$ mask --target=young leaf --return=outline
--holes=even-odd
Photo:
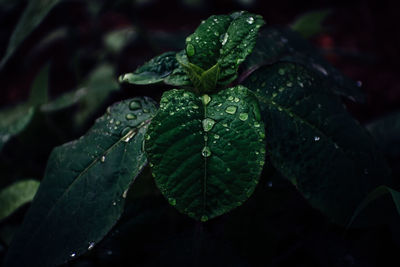
[[[345,224],[358,204],[372,189],[381,184],[389,184],[389,172],[385,162],[377,150],[370,136],[346,111],[337,96],[333,95],[327,83],[312,72],[300,65],[288,63],[277,63],[271,66],[264,67],[256,71],[245,81],[244,85],[255,92],[259,100],[262,113],[267,130],[266,134],[267,146],[271,160],[274,165],[280,173],[295,184],[298,189],[311,204],[336,222]]]
[[[261,16],[252,14],[247,12],[242,11],[231,14],[230,16],[226,15],[213,16],[202,22],[195,32],[186,39],[186,54],[190,63],[207,72],[210,68],[218,68],[219,77],[218,78],[218,85],[225,86],[237,78],[238,67],[251,52],[256,42],[258,30],[264,23]],[[195,85],[195,81],[192,80]]]
[[[306,13],[297,18],[296,19],[291,25],[291,29],[297,32],[305,38],[309,38],[313,36],[322,32],[323,32],[324,28],[322,24],[326,18],[327,17],[331,14],[331,10],[317,10],[319,11],[314,11]]]
[[[40,183],[35,180],[21,180],[5,188],[0,191],[0,204],[1,202],[0,211],[0,221],[7,217],[15,211],[20,207],[27,203],[31,201],[35,195]]]
[[[357,83],[346,77],[324,59],[318,52],[317,48],[314,47],[297,33],[287,28],[281,27],[273,27],[269,26],[261,31],[258,38],[253,52],[245,61],[242,66],[245,72],[249,73],[262,66],[279,62],[290,62],[300,64],[321,77],[331,82],[331,88],[337,95],[344,96],[354,101],[363,102],[365,97]]]
[[[2,69],[9,59],[17,49],[19,46],[43,20],[55,5],[57,5],[61,0],[47,0],[45,1],[29,1],[27,6],[22,15],[12,34],[5,54],[0,62],[0,69]]]
[[[176,69],[179,67],[176,57],[177,52],[166,52],[154,58],[147,62],[142,66],[138,68],[135,72],[131,73],[124,74],[119,77],[119,82],[127,82],[133,84],[144,85],[158,83],[163,81],[167,77]]]
[[[265,23],[261,16],[245,12],[239,12],[231,15],[234,19],[227,30],[222,39],[222,47],[220,53],[220,57],[218,61],[221,70],[218,83],[221,85],[227,85],[237,78],[237,73],[239,65],[245,60],[247,56],[251,54],[256,43],[259,28]]]
[[[170,204],[174,206],[181,212],[197,220],[205,221],[225,213],[242,204],[252,193],[258,181],[265,157],[264,129],[261,121],[257,100],[249,90],[241,85],[209,96],[205,95],[199,97],[190,92],[175,89],[165,92],[161,100],[160,109],[149,127],[148,135],[146,135],[146,150],[148,154],[150,164],[157,185]]]
[[[147,127],[156,110],[154,102],[147,98],[137,98],[117,103],[107,110],[107,114],[98,119],[88,133],[79,139],[65,144],[54,149],[50,156],[44,178],[30,209],[25,218],[20,231],[14,239],[5,260],[5,266],[53,266],[61,264],[89,250],[106,235],[119,218],[123,210],[124,198],[130,185],[146,163],[146,158],[143,150],[144,136]]]

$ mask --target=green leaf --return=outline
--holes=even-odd
[[[2,69],[9,59],[21,44],[33,31],[43,20],[52,9],[55,6],[61,1],[59,0],[44,0],[40,1],[29,1],[27,6],[17,24],[13,32],[11,37],[6,51],[0,63],[0,69]]]
[[[264,162],[265,155],[264,130],[259,111],[258,102],[251,92],[241,85],[209,96],[205,95],[199,97],[190,92],[175,89],[165,92],[161,100],[160,109],[149,127],[148,135],[146,135],[146,149],[151,167],[157,185],[170,204],[174,206],[181,212],[197,220],[205,221],[225,213],[242,204],[252,193],[258,181]]]
[[[348,224],[347,223],[347,228],[350,228],[351,226],[359,215],[370,203],[383,196],[387,194],[390,194],[394,203],[396,207],[397,212],[400,216],[400,192],[397,191],[387,186],[382,185],[373,190],[360,204],[355,211]]]
[[[305,38],[309,38],[324,31],[325,30],[322,24],[327,17],[331,14],[331,10],[325,9],[326,10],[321,10],[308,12],[304,14],[303,14],[294,21],[291,26],[291,29],[297,32]]]
[[[27,127],[31,121],[34,115],[35,111],[34,107],[26,104],[21,104],[11,108],[5,109],[0,111],[0,152],[4,145],[13,137],[17,135],[23,131]]]
[[[20,231],[13,240],[5,260],[5,266],[53,266],[61,264],[89,250],[104,237],[117,221],[123,210],[126,193],[129,187],[146,163],[146,158],[143,150],[144,136],[147,126],[155,112],[155,103],[148,98],[136,98],[132,100],[125,100],[116,104],[109,108],[106,114],[97,120],[94,126],[80,139],[67,143],[54,149],[49,158],[44,178],[30,209],[25,218]]]
[[[370,123],[366,126],[368,130],[374,138],[376,143],[384,154],[392,157],[396,157],[400,156],[400,112],[395,112],[377,120]]]
[[[31,201],[35,195],[40,183],[35,180],[21,180],[5,188],[0,191],[0,204],[1,202],[0,211],[0,221],[7,217],[19,208],[25,204]]]
[[[323,57],[313,45],[303,38],[297,33],[288,28],[280,27],[273,27],[269,26],[262,30],[259,35],[257,42],[252,54],[246,59],[242,66],[246,73],[251,72],[260,67],[278,62],[288,62],[300,64],[302,65],[322,78],[330,81],[332,85],[331,88],[337,95],[344,96],[354,101],[363,102],[365,98],[364,94],[357,83],[342,74],[323,58]]]
[[[311,204],[337,223],[345,224],[360,201],[374,188],[381,184],[388,184],[390,177],[387,166],[370,136],[345,110],[339,98],[332,93],[329,84],[301,65],[288,63],[277,63],[271,66],[261,68],[253,73],[243,84],[254,91],[258,98],[266,127],[266,134],[267,146],[272,163],[282,175],[291,181]]]
[[[207,70],[206,71],[196,65],[192,64],[193,63],[188,62],[187,58],[184,54],[181,58],[181,56],[177,55],[178,62],[185,71],[192,82],[194,86],[198,91],[203,93],[210,92],[215,89],[219,75],[219,65],[217,64]]]
[[[127,82],[133,84],[144,85],[157,83],[161,82],[175,70],[179,67],[176,57],[177,52],[166,52],[154,58],[147,62],[142,66],[137,69],[134,73],[130,73],[124,74],[119,77],[119,82]]]
[[[221,85],[227,85],[237,78],[237,73],[239,65],[245,60],[247,56],[251,54],[256,43],[259,29],[265,22],[261,16],[245,12],[239,12],[233,14],[234,19],[230,25],[222,39],[222,45],[220,57],[218,61],[221,70],[218,83]]]
[[[230,15],[223,15],[213,16],[202,22],[193,34],[186,38],[186,52],[188,61],[204,71],[214,68],[218,65],[219,70],[218,85],[225,86],[237,78],[238,67],[251,52],[256,42],[258,30],[264,23],[261,16],[252,14],[247,12],[236,12]],[[192,80],[195,85],[196,82]]]
[[[197,65],[200,69],[206,70],[210,68],[216,64],[220,55],[219,49],[222,47],[221,42],[221,36],[225,34],[225,33],[232,21],[232,18],[228,15],[213,15],[206,20],[201,22],[201,23],[195,31],[195,32],[186,38],[186,54],[190,63]]]

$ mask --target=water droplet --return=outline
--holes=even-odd
[[[239,115],[239,119],[243,121],[246,121],[248,118],[248,113],[240,113]]]
[[[187,44],[186,49],[187,56],[192,57],[190,56],[194,56],[195,52],[195,49],[193,45],[191,44]]]
[[[238,103],[240,100],[238,97],[235,97],[234,100],[234,102]]]
[[[284,87],[280,87],[278,90],[280,92],[282,92],[286,89]]]
[[[200,108],[196,105],[193,105],[192,108],[194,109],[198,109]]]
[[[289,87],[292,87],[293,86],[292,82],[288,82],[285,84]]]
[[[204,106],[207,106],[211,100],[211,97],[209,95],[205,94],[202,96],[202,101]]]
[[[209,147],[207,146],[205,146],[202,150],[201,154],[202,154],[203,157],[210,157],[211,155],[211,151]]]
[[[140,102],[136,101],[131,101],[129,105],[129,108],[132,110],[136,110],[141,108],[141,106]]]
[[[235,114],[237,109],[237,107],[235,106],[228,106],[225,111],[226,113],[231,114]]]
[[[117,203],[115,201],[111,204],[114,206],[116,206]]]
[[[320,139],[320,137],[319,136],[315,136],[314,139],[315,141],[319,141]]]
[[[224,34],[220,36],[220,41],[223,47],[224,44],[225,45],[228,39],[229,35],[226,33],[224,33]]]
[[[271,181],[270,180],[267,184],[268,187],[272,187],[273,186],[273,182]]]
[[[363,86],[362,85],[362,80],[361,82],[360,80],[356,82],[356,85],[359,87]]]
[[[168,200],[171,205],[174,206],[176,205],[176,199],[172,198],[169,198]]]
[[[106,159],[106,157],[104,156],[101,157],[101,162],[104,163]]]
[[[203,138],[206,143],[208,140],[208,136],[206,135],[204,135]]]
[[[70,257],[74,258],[76,255],[76,253],[72,253],[71,252]]]
[[[254,123],[254,127],[259,128],[260,127],[260,123],[256,121]]]
[[[149,113],[150,112],[149,109],[143,108],[143,112],[145,113]]]
[[[204,215],[201,217],[201,222],[205,222],[208,221],[208,216]]]
[[[280,75],[284,75],[285,74],[285,70],[283,69],[279,69],[278,72]]]
[[[136,115],[130,113],[126,115],[126,119],[128,120],[132,120],[137,118]]]
[[[135,136],[136,132],[134,130],[130,130],[122,139],[122,141],[127,143],[128,142],[129,142],[131,138]]]
[[[313,63],[312,66],[324,75],[327,76],[328,74],[328,73],[325,68],[324,69],[321,65]]]
[[[120,125],[121,123],[118,119],[115,123],[116,125]]]
[[[215,134],[214,137],[215,139],[219,139],[221,137],[217,134]]]
[[[108,122],[111,124],[115,123],[114,122],[114,119],[112,119]]]
[[[227,100],[232,101],[234,100],[234,97],[233,96],[229,96],[227,99]]]
[[[227,168],[226,171],[229,172],[232,170],[229,168]]]
[[[252,17],[250,17],[246,19],[247,23],[252,24],[254,23],[254,18]]]
[[[112,255],[113,254],[112,250],[107,250],[106,254],[107,252],[107,255]]]
[[[211,118],[207,118],[202,121],[203,129],[206,132],[210,131],[212,129],[216,122],[212,119]]]
[[[123,192],[122,196],[124,199],[128,196],[127,195],[129,189],[127,189]]]
[[[88,250],[94,249],[93,248],[95,244],[94,242],[90,242],[88,248]]]

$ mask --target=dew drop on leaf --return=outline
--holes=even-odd
[[[202,150],[201,154],[202,154],[203,157],[210,157],[211,155],[211,151],[209,147],[207,146],[205,146]]]
[[[171,205],[174,206],[176,205],[176,199],[172,198],[169,198],[168,200]]]
[[[136,115],[129,113],[126,115],[126,119],[128,120],[132,120],[137,118]]]
[[[106,157],[104,156],[101,157],[101,162],[104,163],[106,159]]]
[[[201,217],[201,221],[204,222],[208,221],[208,216],[204,215]]]
[[[209,95],[205,94],[202,96],[202,101],[205,107],[206,106],[207,106],[211,100],[211,97]]]
[[[131,101],[129,105],[129,108],[132,110],[136,110],[141,108],[141,104],[137,101]]]
[[[239,115],[239,119],[243,121],[246,121],[248,118],[248,113],[240,113]]]
[[[220,37],[220,41],[222,45],[225,45],[228,39],[229,35],[226,33],[222,34]]]
[[[195,49],[193,45],[192,44],[188,44],[186,47],[186,52],[189,57],[194,56],[195,52]]]
[[[235,106],[228,106],[225,111],[226,113],[231,114],[235,114],[237,109],[237,107]]]
[[[212,119],[211,118],[207,118],[202,121],[203,129],[206,132],[210,131],[212,129],[216,122]]]
[[[247,23],[252,24],[254,23],[254,18],[252,17],[250,17],[246,19]]]
[[[93,248],[95,244],[94,242],[90,242],[88,248],[88,250],[94,249]]]
[[[315,141],[319,141],[320,139],[320,137],[319,136],[315,136],[314,139]]]

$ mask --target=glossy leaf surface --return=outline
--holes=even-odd
[[[258,181],[264,162],[265,153],[264,128],[260,118],[258,103],[252,93],[242,86],[237,86],[209,96],[205,95],[199,97],[192,93],[182,90],[173,90],[165,92],[162,98],[159,111],[151,123],[146,140],[146,150],[148,154],[150,164],[157,185],[170,204],[174,206],[181,212],[197,220],[205,221],[225,213],[242,204],[252,193]]]
[[[155,112],[154,102],[148,98],[138,98],[131,100],[126,100],[118,103],[109,108],[106,114],[97,120],[94,126],[80,139],[67,143],[54,149],[49,158],[44,178],[30,209],[25,218],[20,231],[14,239],[5,260],[5,266],[54,266],[65,262],[89,250],[104,237],[116,222],[122,213],[127,190],[146,163],[146,159],[143,149],[144,134],[149,123]]]
[[[271,66],[261,68],[253,73],[244,83],[247,87],[255,92],[259,100],[266,129],[266,137],[268,152],[272,162],[282,175],[293,182],[312,205],[330,217],[333,221],[345,224],[356,207],[371,190],[381,184],[385,184],[389,179],[389,173],[386,164],[376,148],[374,143],[370,136],[346,111],[338,98],[332,93],[328,84],[312,72],[300,65],[288,63],[278,63]]]

